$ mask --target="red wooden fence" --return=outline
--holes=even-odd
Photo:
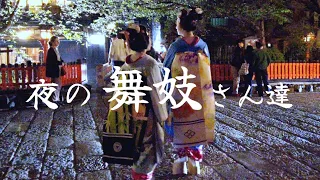
[[[20,65],[16,64],[14,66],[10,64],[7,66],[3,64],[0,69],[0,89],[1,91],[5,90],[9,90],[28,89],[30,88],[29,84],[38,84],[40,79],[45,79],[46,83],[50,83],[52,81],[45,76],[45,69],[46,69],[44,65],[34,64],[33,65],[29,64],[26,67],[24,64]],[[62,86],[64,86],[78,83],[82,84],[81,73],[81,64],[71,63],[64,66],[67,73],[66,75],[62,77]]]
[[[271,63],[268,68],[268,70],[269,80],[278,79],[320,79],[320,63]],[[216,82],[231,81],[232,81],[231,66],[228,64],[213,64],[215,65],[211,65],[211,70],[212,80]]]

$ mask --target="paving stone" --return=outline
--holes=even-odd
[[[51,127],[50,131],[50,135],[53,136],[69,136],[67,135],[73,136],[73,127],[71,126],[60,125],[56,125],[52,127]]]
[[[250,170],[254,172],[260,176],[267,179],[291,179],[289,178],[294,176],[290,174],[289,174],[281,169],[281,168],[274,164],[271,164],[257,155],[251,152],[234,152],[228,155],[230,155],[230,156]]]
[[[201,166],[202,173],[197,176],[190,176],[176,177],[171,174],[172,162],[176,157],[172,144],[166,141],[165,146],[165,156],[163,160],[155,170],[155,179],[290,179],[319,179],[320,165],[320,159],[318,151],[320,126],[320,106],[318,94],[309,93],[304,95],[296,94],[289,96],[294,108],[286,109],[276,106],[268,106],[265,101],[262,105],[255,105],[246,101],[240,109],[238,105],[239,98],[232,98],[224,100],[217,98],[218,102],[223,104],[226,108],[217,108],[216,138],[214,143],[204,147],[205,159]],[[53,111],[48,108],[37,111],[33,109],[16,112],[9,117],[11,121],[2,121],[4,112],[0,112],[0,164],[0,180],[6,175],[8,179],[31,179],[31,175],[38,179],[94,179],[131,179],[131,166],[111,165],[107,166],[102,160],[102,150],[99,135],[102,131],[102,126],[108,111],[108,98],[95,94],[86,106],[80,106],[81,102],[68,105]],[[26,123],[32,123],[22,131],[18,130],[14,125]],[[70,143],[65,143],[62,137],[69,137]],[[42,175],[39,176],[42,161],[43,169]],[[4,128],[1,133],[1,127],[9,127],[6,133]],[[54,138],[61,139],[53,144]],[[72,146],[73,140],[77,140],[74,147]],[[36,173],[28,173],[29,169]],[[307,94],[310,98],[304,98]],[[107,177],[105,172],[110,173]]]
[[[316,134],[303,130],[300,128],[290,125],[269,117],[273,117],[274,112],[270,111],[267,111],[258,115],[252,114],[251,110],[249,110],[237,107],[237,106],[230,103],[227,107],[228,108],[217,108],[217,110],[233,118],[243,122],[245,121],[249,121],[253,123],[252,126],[258,126],[255,124],[260,124],[259,129],[263,129],[267,131],[271,134],[279,135],[280,132],[284,139],[292,140],[296,143],[302,143],[312,147],[317,148],[317,146],[313,143],[319,143],[320,141],[320,136]],[[269,129],[273,127],[274,127],[281,130],[271,130]],[[254,124],[253,122],[257,122],[257,119],[259,123]],[[267,116],[268,113],[272,113],[268,115]],[[310,143],[308,142],[306,141],[310,141]],[[320,147],[319,145],[318,150]],[[250,107],[249,105],[248,108]]]
[[[254,112],[264,114],[264,112],[271,112],[273,116],[274,115],[281,115],[284,117],[289,117],[289,118],[309,124],[310,124],[316,127],[320,127],[319,116],[308,112],[309,111],[302,111],[298,109],[296,105],[292,108],[287,109],[281,108],[276,107],[278,106],[272,106],[264,104],[259,105],[255,105],[248,103],[249,104],[245,104],[240,108],[243,109],[248,109]],[[233,101],[232,101],[226,100],[226,104],[225,105],[231,104],[238,105]],[[309,108],[313,106],[308,106],[308,108],[304,110],[306,110],[311,109]],[[278,119],[281,120],[282,118]],[[308,101],[310,100],[309,98]]]
[[[293,114],[292,112],[287,112],[277,108],[270,106],[264,106],[265,110],[271,112],[273,112],[273,118],[286,123],[300,128],[304,130],[319,134],[320,134],[320,128],[311,124],[310,124],[310,119],[308,120],[305,119],[307,118],[298,113]],[[313,120],[311,120],[311,121],[315,121]]]
[[[281,152],[285,153],[299,161],[304,162],[309,165],[309,166],[317,169],[320,170],[319,167],[317,167],[314,165],[320,163],[320,158],[319,156],[315,156],[314,154],[304,150],[296,147],[291,144],[287,143],[285,143],[281,145],[277,144],[271,144],[274,150],[267,149],[269,150],[263,153],[265,154],[269,154],[269,151],[277,151],[278,153]],[[264,140],[273,138],[269,134],[261,132],[256,132],[256,138],[263,142],[268,142]],[[257,149],[255,148],[251,147],[253,148],[251,149]]]
[[[85,108],[81,109],[74,110],[75,116],[75,129],[79,130],[84,129],[82,130],[91,129],[95,129],[96,127],[95,122],[93,118],[89,108]]]
[[[70,110],[68,111],[58,110],[54,115],[52,123],[52,127],[54,127],[58,125],[67,126],[72,126],[73,124],[73,120],[72,111]]]
[[[19,155],[14,158],[12,164],[15,165],[41,165],[42,161],[43,155],[27,154],[21,154],[23,155]]]
[[[320,174],[316,174],[318,175],[309,176],[305,176],[301,177],[301,179],[314,180],[319,180]]]
[[[28,133],[39,134],[37,133],[49,132],[51,125],[51,120],[47,119],[49,120],[45,120],[48,122],[41,122],[43,123],[35,122],[37,123],[32,123],[29,128]]]
[[[19,166],[14,166],[10,167],[8,172],[6,176],[6,178],[11,179],[38,179],[40,177],[41,165],[23,165]]]
[[[320,114],[320,112],[319,107],[320,109],[319,103],[318,103],[320,99],[319,96],[319,92],[317,93],[296,93],[293,95],[291,95],[287,98],[289,98],[289,102],[293,104],[294,106],[294,108],[292,109],[300,110],[311,115],[313,115],[312,112],[315,115]],[[306,98],[306,96],[312,97],[310,98]],[[319,120],[319,116],[315,118]]]
[[[24,139],[24,141],[33,141],[37,140],[42,141],[47,141],[49,136],[49,132],[45,132],[41,131],[36,133],[34,132],[32,132],[32,133],[28,131],[25,136]]]
[[[62,149],[58,150],[47,150],[46,155],[44,163],[43,171],[41,175],[42,179],[75,179],[76,173],[74,167],[74,161],[73,150],[67,149]]]
[[[102,146],[100,142],[96,141],[91,141],[89,142],[77,142],[75,143],[76,153],[77,157],[90,156],[92,156],[103,155]]]
[[[226,164],[234,163],[234,161],[224,153],[212,145],[207,145],[209,146],[205,146],[204,151],[204,156],[203,158],[205,163],[211,166]]]
[[[220,180],[224,179],[223,177],[218,174],[216,170],[214,170],[211,166],[207,166],[202,164],[200,166],[201,171],[199,175],[172,175],[172,166],[173,165],[169,166],[170,170],[168,173],[164,173],[160,167],[155,170],[155,174],[154,175],[155,179],[174,179],[189,180],[208,179]]]
[[[292,159],[290,156],[284,155],[273,149],[269,149],[269,151],[268,152],[264,152],[254,151],[256,153],[265,158],[266,158],[271,162],[281,167],[287,171],[295,175],[300,176],[312,175],[317,174],[318,171],[315,170],[308,166],[303,163],[302,163],[297,160]]]
[[[95,180],[102,179],[111,180],[112,178],[109,170],[99,170],[101,171],[87,172],[79,173],[77,177],[78,180]]]
[[[201,169],[201,173],[198,177],[200,178],[198,179],[209,179],[220,180],[224,179],[223,177],[216,172],[216,170],[215,170],[210,166],[202,166]],[[194,179],[197,179],[197,177],[196,175]]]
[[[257,126],[257,128],[263,128],[265,129],[275,127],[278,129],[280,128],[280,130],[275,132],[280,132],[283,134],[288,134],[289,136],[288,132],[292,133],[294,134],[289,134],[293,137],[299,138],[301,137],[296,137],[296,134],[302,135],[305,137],[310,137],[308,138],[314,141],[317,141],[317,135],[309,132],[304,131],[298,128],[287,125],[284,123],[279,122],[276,120],[268,117],[264,115],[254,115],[248,110],[240,109],[234,105],[230,105],[228,108],[221,109],[217,109],[222,113],[228,116],[243,122],[248,122],[252,123],[250,125]],[[258,123],[254,123],[252,122],[256,122],[256,120],[262,121]],[[274,131],[269,129],[270,133]]]
[[[4,111],[6,112],[1,112],[0,121],[0,134],[4,131],[5,127],[9,124],[12,119],[18,112],[19,111]]]
[[[223,120],[226,123],[231,126],[236,127],[250,136],[254,137],[261,141],[259,142],[249,143],[248,142],[247,137],[244,142],[243,138],[237,140],[242,144],[244,144],[249,148],[251,148],[251,146],[256,146],[256,144],[262,144],[260,142],[262,142],[263,142],[275,148],[280,151],[288,154],[291,155],[297,159],[297,160],[306,162],[308,164],[312,167],[315,167],[314,164],[320,163],[320,157],[316,156],[315,156],[311,153],[299,148],[292,145],[285,141],[266,133],[259,131],[252,131],[252,127],[250,127],[246,124],[233,120],[230,118],[220,118],[220,116],[224,116],[224,115],[217,112],[217,119]],[[224,127],[228,129],[230,127]],[[224,126],[226,125],[222,125],[220,126]],[[268,152],[265,153],[268,154]]]
[[[86,105],[81,106],[82,103],[78,102],[80,103],[76,103],[73,105],[73,109],[76,111],[82,110],[86,109],[86,110],[90,109],[90,108],[89,104],[84,104]]]
[[[281,165],[288,168],[287,170],[294,173],[295,174],[300,174],[301,172],[300,168],[301,169],[303,169],[303,173],[308,175],[316,173],[314,172],[316,171],[307,166],[303,164],[298,161],[291,158],[285,155],[280,151],[276,151],[275,154],[279,158],[275,160],[273,157],[269,157],[270,162],[277,162],[274,164],[283,164]],[[219,129],[223,129],[226,134],[234,139],[237,139],[237,141],[240,141],[246,145],[249,146],[256,145],[251,143],[247,144],[245,142],[246,137],[244,136],[241,138],[240,139],[238,135],[234,136],[234,134],[238,132],[238,131],[233,128],[217,122],[217,128],[216,128],[219,132]],[[265,141],[267,141],[268,144],[271,138],[272,141],[272,137]],[[285,143],[286,142],[282,143],[277,145],[284,145]],[[220,128],[221,125],[224,128]],[[259,141],[256,142],[259,143]],[[261,136],[256,136],[259,137]]]
[[[247,149],[241,145],[233,141],[229,138],[228,137],[223,135],[220,133],[216,133],[214,145],[217,147],[221,148],[224,152],[229,153],[237,151],[246,151]]]
[[[218,173],[224,177],[229,180],[230,179],[235,179],[233,180],[242,179],[261,179],[261,178],[257,176],[257,175],[250,171],[246,169],[241,165],[237,164],[224,164],[226,165],[214,166]]]
[[[102,137],[103,131],[103,126],[107,116],[108,112],[108,108],[106,106],[102,106],[102,105],[98,107],[91,106],[91,102],[90,105],[92,110],[92,114],[94,118],[99,135],[99,137]]]
[[[103,162],[102,156],[87,156],[83,157],[79,157],[75,158],[77,159],[76,163],[77,162],[76,166],[77,172],[83,172],[96,171],[101,170],[109,168],[108,167],[107,163]]]
[[[5,132],[0,135],[0,167],[4,167],[3,166],[8,164],[12,159],[14,154],[18,147],[21,141],[21,137],[18,134],[10,132]]]
[[[6,128],[4,132],[14,132],[19,133],[21,132],[23,134],[27,131],[30,124],[30,122],[11,122]]]
[[[259,142],[253,138],[246,135],[245,133],[238,130],[234,128],[227,125],[223,124],[218,121],[217,123],[216,121],[216,128],[217,132],[220,132],[225,134],[229,137],[235,139],[237,139],[237,142],[242,145],[246,145],[246,147],[253,145]]]
[[[47,141],[35,140],[31,140],[29,141],[25,141],[21,143],[21,146],[20,146],[16,155],[17,156],[33,155],[38,156],[43,156],[46,149],[47,143]]]
[[[99,141],[99,137],[97,131],[97,130],[88,129],[86,130],[81,130],[83,129],[77,130],[76,128],[75,135],[75,140],[80,142],[85,141]]]
[[[69,135],[65,136],[50,136],[48,143],[48,145],[47,149],[53,150],[57,150],[65,148],[70,148],[74,143],[73,137]]]
[[[66,103],[66,104],[62,106],[57,109],[59,111],[64,111],[64,112],[68,111],[72,111],[73,106],[73,102],[69,103]]]
[[[15,116],[13,117],[12,122],[28,122],[32,121],[33,118],[36,112],[36,110],[34,109],[28,109],[24,110],[19,110],[19,113]]]

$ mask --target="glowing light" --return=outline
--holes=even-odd
[[[311,31],[305,38],[304,36],[304,41],[307,42],[309,42],[315,38],[315,36]]]
[[[161,27],[160,23],[153,23],[152,27],[152,31],[153,47],[157,52],[159,52],[163,51],[163,48],[161,46],[161,40],[162,42],[161,33]]]
[[[105,36],[102,34],[92,34],[94,35],[90,35],[88,39],[89,43],[92,44],[96,44],[103,45],[105,42]]]
[[[52,36],[50,32],[46,31],[41,31],[40,35],[42,39],[48,39]]]
[[[41,6],[42,4],[42,0],[31,0],[33,1],[28,1],[29,6]]]
[[[27,39],[34,33],[30,30],[24,30],[26,31],[21,31],[17,33],[17,35],[19,39]]]

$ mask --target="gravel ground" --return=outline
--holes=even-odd
[[[170,142],[166,141],[166,156],[155,172],[155,179],[320,179],[320,93],[314,93],[293,93],[288,95],[289,103],[293,105],[290,109],[286,109],[279,106],[266,104],[269,98],[265,97],[263,103],[258,105],[245,101],[243,105],[239,107],[239,97],[228,97],[224,99],[216,97],[217,102],[225,106],[216,108],[216,135],[215,142],[205,147],[205,159],[201,166],[202,172],[199,176],[190,176],[176,177],[171,174],[171,168],[174,156],[172,152],[173,149]],[[37,111],[32,109],[4,111],[0,112],[0,179],[117,179],[130,179],[130,170],[128,166],[108,165],[102,161],[101,135],[103,122],[108,110],[107,103],[107,98],[95,93],[86,105],[82,106],[76,102],[64,106],[54,111],[47,108],[41,108]],[[259,97],[254,97],[253,100],[258,101]]]

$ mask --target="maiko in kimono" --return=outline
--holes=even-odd
[[[125,63],[121,68],[121,71],[130,71],[137,70],[141,72],[140,75],[136,74],[135,79],[141,75],[141,84],[140,87],[148,86],[153,89],[149,91],[144,90],[140,92],[146,95],[139,98],[142,100],[148,101],[148,103],[140,103],[138,113],[135,109],[135,104],[129,105],[125,104],[116,111],[109,111],[106,133],[109,137],[104,145],[105,157],[108,163],[119,159],[122,160],[130,160],[129,154],[133,152],[132,171],[132,179],[152,179],[154,170],[161,160],[163,155],[164,133],[162,125],[167,118],[168,117],[166,104],[160,104],[159,102],[164,98],[164,94],[160,94],[157,88],[152,85],[163,81],[157,61],[145,53],[149,43],[149,39],[146,34],[140,33],[133,29],[129,30],[129,47],[136,52],[128,56]],[[122,149],[129,148],[125,152],[122,157],[112,157],[108,151],[109,147],[114,148],[111,150],[121,152]],[[113,141],[110,137],[115,134],[122,134],[121,136],[124,141]],[[113,100],[110,104],[110,109],[115,105]],[[137,85],[137,82],[127,82],[127,85],[131,83]],[[114,155],[120,155],[115,152]]]
[[[215,102],[211,77],[209,53],[207,44],[200,38],[192,33],[196,28],[196,24],[202,17],[202,10],[198,8],[194,8],[189,10],[182,10],[177,19],[177,28],[178,34],[182,36],[169,46],[167,55],[164,62],[164,67],[170,68],[171,72],[170,77],[175,78],[178,76],[183,76],[182,65],[188,69],[188,75],[191,74],[195,75],[195,78],[189,79],[187,83],[192,83],[196,85],[192,90],[189,96],[189,98],[201,104],[202,108],[198,110],[193,109],[187,102],[177,109],[169,108],[170,118],[172,115],[172,120],[171,124],[173,127],[173,144],[176,149],[179,158],[174,161],[173,168],[173,174],[200,174],[200,167],[199,163],[203,160],[203,146],[213,141],[214,137],[215,117]],[[175,87],[173,97],[178,104],[183,98],[180,92]],[[181,84],[181,81],[177,81],[176,84]]]

